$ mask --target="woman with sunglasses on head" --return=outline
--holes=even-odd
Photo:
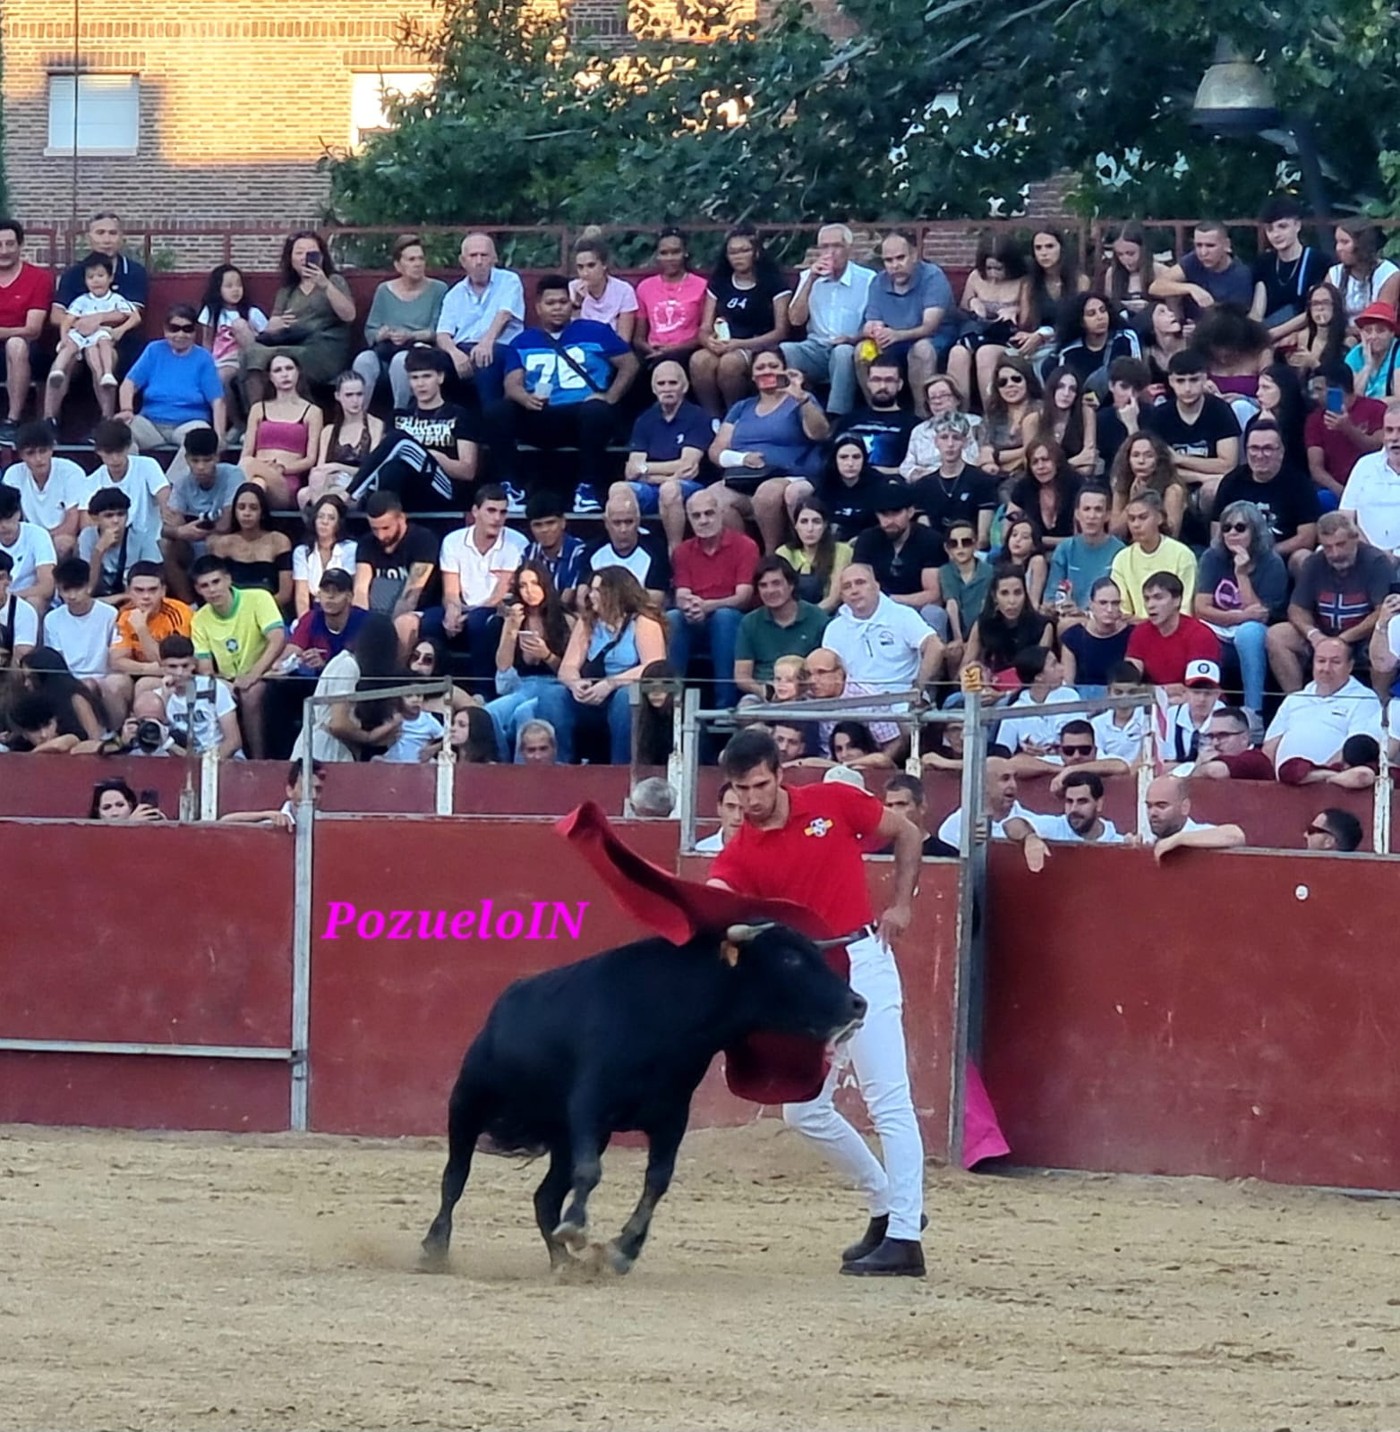
[[[1025,306],[1027,289],[1025,252],[1013,235],[988,232],[980,237],[973,268],[966,281],[961,302],[962,312],[971,315],[971,323],[948,354],[947,371],[963,393],[970,393],[975,360],[977,385],[984,413],[991,403],[993,374],[1004,355]]]
[[[1239,664],[1246,708],[1254,714],[1261,712],[1268,669],[1266,638],[1268,625],[1282,618],[1287,603],[1288,575],[1283,559],[1276,553],[1269,524],[1257,504],[1235,500],[1222,511],[1216,538],[1200,560],[1193,614],[1210,626],[1223,645],[1233,649]]]

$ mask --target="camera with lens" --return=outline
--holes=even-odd
[[[134,746],[136,751],[150,755],[158,753],[166,743],[169,733],[165,725],[160,721],[148,718],[140,720],[136,727]]]

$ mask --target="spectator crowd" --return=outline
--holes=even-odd
[[[716,707],[763,711],[788,764],[901,769],[909,758],[908,702],[996,707],[993,829],[1038,840],[1015,801],[1015,781],[1046,779],[1067,804],[1052,839],[1116,839],[1102,812],[1102,777],[1136,768],[1155,720],[1160,778],[1365,787],[1376,779],[1400,654],[1400,318],[1400,273],[1363,220],[1308,239],[1297,203],[1280,196],[1260,215],[1260,253],[1246,265],[1221,223],[1197,223],[1189,253],[1156,254],[1143,228],[1128,223],[1083,261],[1055,228],[985,235],[960,296],[906,233],[885,232],[864,264],[845,224],[822,226],[812,261],[790,278],[747,226],[730,231],[708,276],[694,271],[680,230],[660,231],[652,270],[635,287],[618,274],[600,233],[574,245],[575,271],[523,283],[480,232],[463,239],[455,284],[429,277],[423,241],[406,234],[363,317],[324,236],[305,230],[285,240],[278,292],[264,313],[235,266],[214,269],[202,305],[171,304],[146,342],[147,279],[111,213],[91,221],[90,252],[58,277],[24,259],[22,226],[0,219],[0,323],[8,407],[0,442],[12,450],[0,481],[0,741],[11,753],[217,751],[222,758],[288,757],[308,742],[316,760],[560,762],[666,760],[678,692],[699,681]],[[771,720],[773,704],[866,696],[873,707],[850,720]],[[90,385],[98,416],[84,462],[58,451],[80,381]],[[1189,798],[1177,784],[1159,790],[1160,842],[1190,843]],[[1056,714],[1068,702],[1161,692],[1160,713]],[[921,757],[932,770],[959,765],[951,730]],[[435,679],[421,697],[374,694],[412,678]],[[302,701],[312,692],[332,698],[301,731]]]

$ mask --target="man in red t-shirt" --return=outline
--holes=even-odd
[[[1376,399],[1354,395],[1354,372],[1341,360],[1319,366],[1308,381],[1309,392],[1315,404],[1304,423],[1304,440],[1310,473],[1317,486],[1340,499],[1355,463],[1361,456],[1380,450],[1386,403]],[[1341,412],[1334,411],[1328,395],[1332,388],[1341,392]]]
[[[28,397],[33,364],[33,349],[43,332],[52,302],[53,284],[50,271],[22,260],[24,230],[16,220],[0,218],[0,352],[3,356],[3,374],[8,396],[8,417],[0,426],[0,445],[12,446]]]
[[[777,747],[766,732],[750,730],[733,737],[720,757],[723,774],[740,803],[745,819],[716,858],[709,884],[749,895],[790,899],[813,909],[834,936],[848,936],[851,987],[869,1003],[865,1021],[849,1042],[849,1055],[885,1157],[883,1167],[854,1128],[835,1110],[833,1097],[841,1065],[836,1061],[819,1096],[806,1104],[784,1105],[784,1121],[813,1140],[866,1195],[871,1217],[864,1237],[844,1252],[841,1273],[857,1276],[922,1276],[923,1147],[912,1102],[902,1021],[902,990],[890,940],[907,929],[922,850],[921,832],[898,811],[885,809],[876,798],[850,785],[824,783],[791,788],[784,786]],[[894,901],[874,923],[861,850],[878,848],[892,842],[895,861]]]
[[[1142,590],[1147,619],[1134,626],[1126,650],[1126,660],[1136,665],[1148,682],[1167,687],[1170,698],[1175,701],[1184,700],[1186,667],[1193,661],[1203,660],[1218,664],[1220,659],[1219,641],[1206,624],[1181,612],[1184,590],[1182,580],[1173,572],[1159,572],[1145,579]]]
[[[691,649],[708,644],[714,668],[716,705],[722,708],[733,708],[739,697],[734,681],[735,653],[740,622],[753,599],[755,569],[761,557],[756,544],[746,534],[725,528],[718,491],[712,488],[699,490],[688,499],[685,509],[695,536],[679,544],[672,556],[675,607],[667,612],[669,630],[668,659],[682,678],[686,675]]]

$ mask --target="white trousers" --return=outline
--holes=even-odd
[[[865,1195],[871,1217],[889,1216],[888,1237],[918,1240],[923,1203],[923,1147],[912,1100],[902,1019],[902,988],[893,952],[870,934],[849,945],[851,987],[869,1004],[864,1023],[834,1060],[821,1093],[811,1102],[783,1106],[784,1122],[820,1146],[823,1153]],[[881,1144],[883,1167],[865,1141],[834,1106],[834,1094],[847,1057],[852,1064],[860,1091]]]

